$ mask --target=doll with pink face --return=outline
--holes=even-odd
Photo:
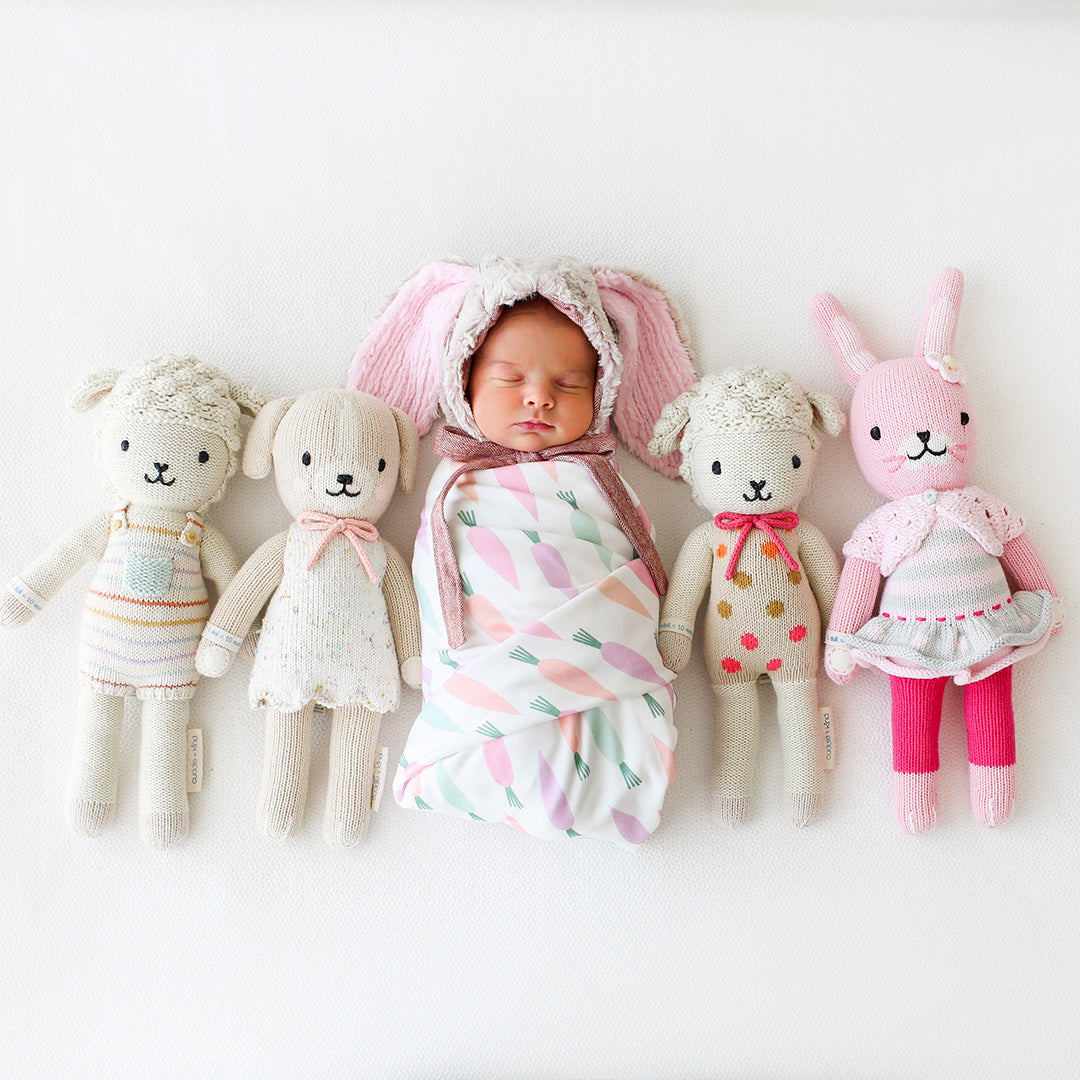
[[[857,461],[868,482],[889,501],[863,521],[843,548],[846,559],[826,641],[826,671],[837,683],[849,682],[858,666],[878,668],[891,678],[896,813],[907,832],[924,832],[935,824],[937,812],[938,735],[945,683],[951,678],[964,688],[972,809],[977,820],[990,827],[1004,823],[1012,814],[1015,796],[1015,744],[1011,686],[1012,664],[1040,648],[1060,627],[1060,600],[1020,517],[993,496],[971,484],[977,427],[964,385],[964,375],[951,353],[963,286],[960,272],[950,268],[939,274],[928,293],[914,357],[878,361],[836,298],[825,292],[814,299],[813,318],[854,391],[850,414],[851,437]]]

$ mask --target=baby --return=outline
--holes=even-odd
[[[693,383],[693,368],[663,294],[627,275],[594,271],[575,262],[524,264],[498,258],[476,268],[437,263],[458,288],[459,301],[431,288],[430,267],[402,289],[415,286],[452,321],[418,346],[413,330],[425,320],[399,293],[358,353],[349,385],[370,387],[373,373],[421,368],[432,340],[443,342],[441,403],[452,423],[438,431],[434,447],[443,457],[429,488],[412,564],[422,613],[425,703],[410,733],[393,788],[400,804],[511,824],[532,836],[594,836],[622,844],[640,844],[656,827],[673,768],[672,675],[663,665],[655,644],[659,600],[667,584],[644,509],[613,466],[614,439],[606,430],[613,408],[625,440],[647,442],[646,417],[656,417],[675,386]],[[383,384],[373,391],[400,407],[400,386]],[[387,334],[387,317],[407,321],[399,335]],[[422,408],[417,425],[431,423]],[[614,407],[626,397],[629,413]]]

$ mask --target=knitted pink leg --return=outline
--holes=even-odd
[[[895,775],[895,810],[902,827],[911,834],[926,832],[936,824],[937,803],[938,737],[946,678],[924,679],[890,676],[892,692],[893,763]]]
[[[1015,800],[1015,743],[1011,667],[1007,667],[982,680],[965,685],[964,704],[968,735],[971,804],[974,816],[979,823],[989,827],[1000,826],[1012,816]]]

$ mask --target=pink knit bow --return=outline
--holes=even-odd
[[[561,460],[574,462],[588,469],[612,511],[618,524],[648,568],[659,595],[663,596],[667,588],[667,580],[657,549],[641,517],[635,509],[626,488],[610,461],[616,447],[615,437],[607,434],[587,435],[570,443],[548,447],[537,451],[519,451],[491,442],[476,439],[457,427],[445,426],[436,433],[434,447],[437,452],[452,459],[459,466],[450,475],[432,509],[431,522],[433,545],[440,595],[449,644],[456,649],[464,643],[464,604],[459,569],[456,564],[444,508],[445,498],[460,476],[467,472],[537,461]]]
[[[799,524],[799,516],[793,511],[787,510],[761,515],[742,514],[731,512],[722,512],[715,517],[714,524],[722,530],[740,530],[725,575],[726,580],[731,580],[735,573],[740,554],[752,529],[757,528],[766,533],[776,545],[784,561],[791,571],[798,571],[798,564],[775,530],[793,531]]]
[[[337,518],[330,515],[317,512],[305,511],[299,515],[297,522],[302,529],[313,532],[323,531],[324,534],[306,568],[309,572],[318,560],[332,538],[340,533],[347,539],[356,552],[371,582],[375,582],[377,577],[369,557],[363,548],[361,541],[375,542],[381,539],[376,528],[370,521],[352,518]]]

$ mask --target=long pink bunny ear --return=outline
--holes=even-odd
[[[865,374],[878,362],[878,358],[868,350],[859,331],[835,296],[827,292],[816,295],[812,303],[812,315],[815,323],[838,364],[842,373],[849,384],[854,387]]]
[[[943,357],[951,354],[963,293],[963,277],[959,270],[949,267],[939,273],[932,284],[926,299],[918,335],[915,356],[922,358],[928,356]]]
[[[659,460],[648,455],[647,447],[663,407],[693,385],[698,378],[688,347],[681,333],[676,315],[666,295],[658,288],[627,273],[604,269],[596,272],[596,282],[604,309],[617,327],[619,348],[624,361],[621,383],[614,407],[613,416],[621,438],[634,453],[660,472],[669,476],[677,476],[681,456],[678,450]]]
[[[437,413],[445,346],[473,276],[472,268],[460,263],[434,262],[421,269],[402,286],[361,343],[351,363],[346,383],[346,388],[364,391],[405,412],[414,422],[420,435],[426,434]]]

